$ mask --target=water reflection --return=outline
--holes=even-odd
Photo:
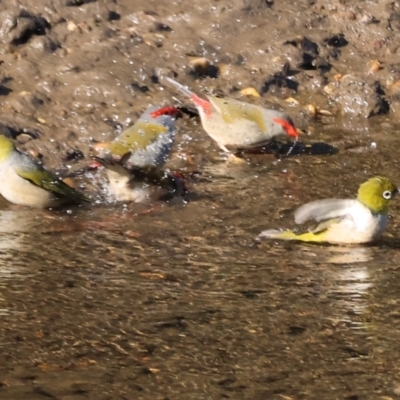
[[[372,260],[374,255],[373,249],[369,247],[338,247],[329,249],[330,253],[327,262],[336,266],[332,271],[332,285],[328,291],[329,297],[333,297],[336,305],[344,311],[340,320],[346,324],[347,328],[355,331],[359,333],[365,333],[371,325],[365,321],[365,314],[368,314],[368,309],[370,302],[369,290],[373,284],[369,269],[370,264],[368,262]]]
[[[18,290],[19,285],[15,286],[15,280],[22,281],[32,275],[27,268],[30,264],[29,260],[33,261],[31,257],[32,248],[37,245],[38,235],[40,235],[38,227],[43,223],[43,218],[35,218],[35,214],[32,210],[15,207],[15,210],[11,209],[6,209],[0,210],[0,316],[6,316],[17,311],[8,308],[3,296],[5,291],[9,291],[10,282],[12,282],[13,290]],[[37,232],[33,239],[31,233]]]
[[[373,255],[372,249],[368,247],[333,247],[328,248],[331,253],[328,257],[327,262],[331,264],[345,264],[364,263],[372,259]]]

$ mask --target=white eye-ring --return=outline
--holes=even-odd
[[[388,200],[391,199],[392,195],[392,193],[388,190],[387,190],[383,192],[383,197]]]

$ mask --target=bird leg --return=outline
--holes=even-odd
[[[293,144],[290,148],[286,155],[287,158],[292,152],[298,142],[298,137],[296,137],[293,142]]]

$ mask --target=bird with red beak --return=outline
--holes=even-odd
[[[101,149],[96,160],[105,167],[109,183],[110,194],[118,201],[144,202],[158,198],[168,198],[184,194],[187,190],[182,176],[162,169],[169,156],[174,143],[175,136],[174,123],[175,118],[180,110],[172,106],[158,107],[153,106],[144,111],[135,124],[124,131],[111,142]]]
[[[261,147],[266,145],[274,138],[280,136],[285,136],[298,141],[298,133],[290,117],[286,114],[276,110],[263,108],[259,106],[229,98],[223,98],[207,95],[207,100],[201,98],[186,87],[171,78],[167,77],[165,79],[194,103],[199,113],[203,128],[206,132],[218,145],[223,150],[228,153],[232,151],[243,150]]]

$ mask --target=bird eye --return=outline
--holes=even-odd
[[[388,190],[387,190],[383,192],[383,197],[388,200],[391,199],[392,195],[392,193]]]

